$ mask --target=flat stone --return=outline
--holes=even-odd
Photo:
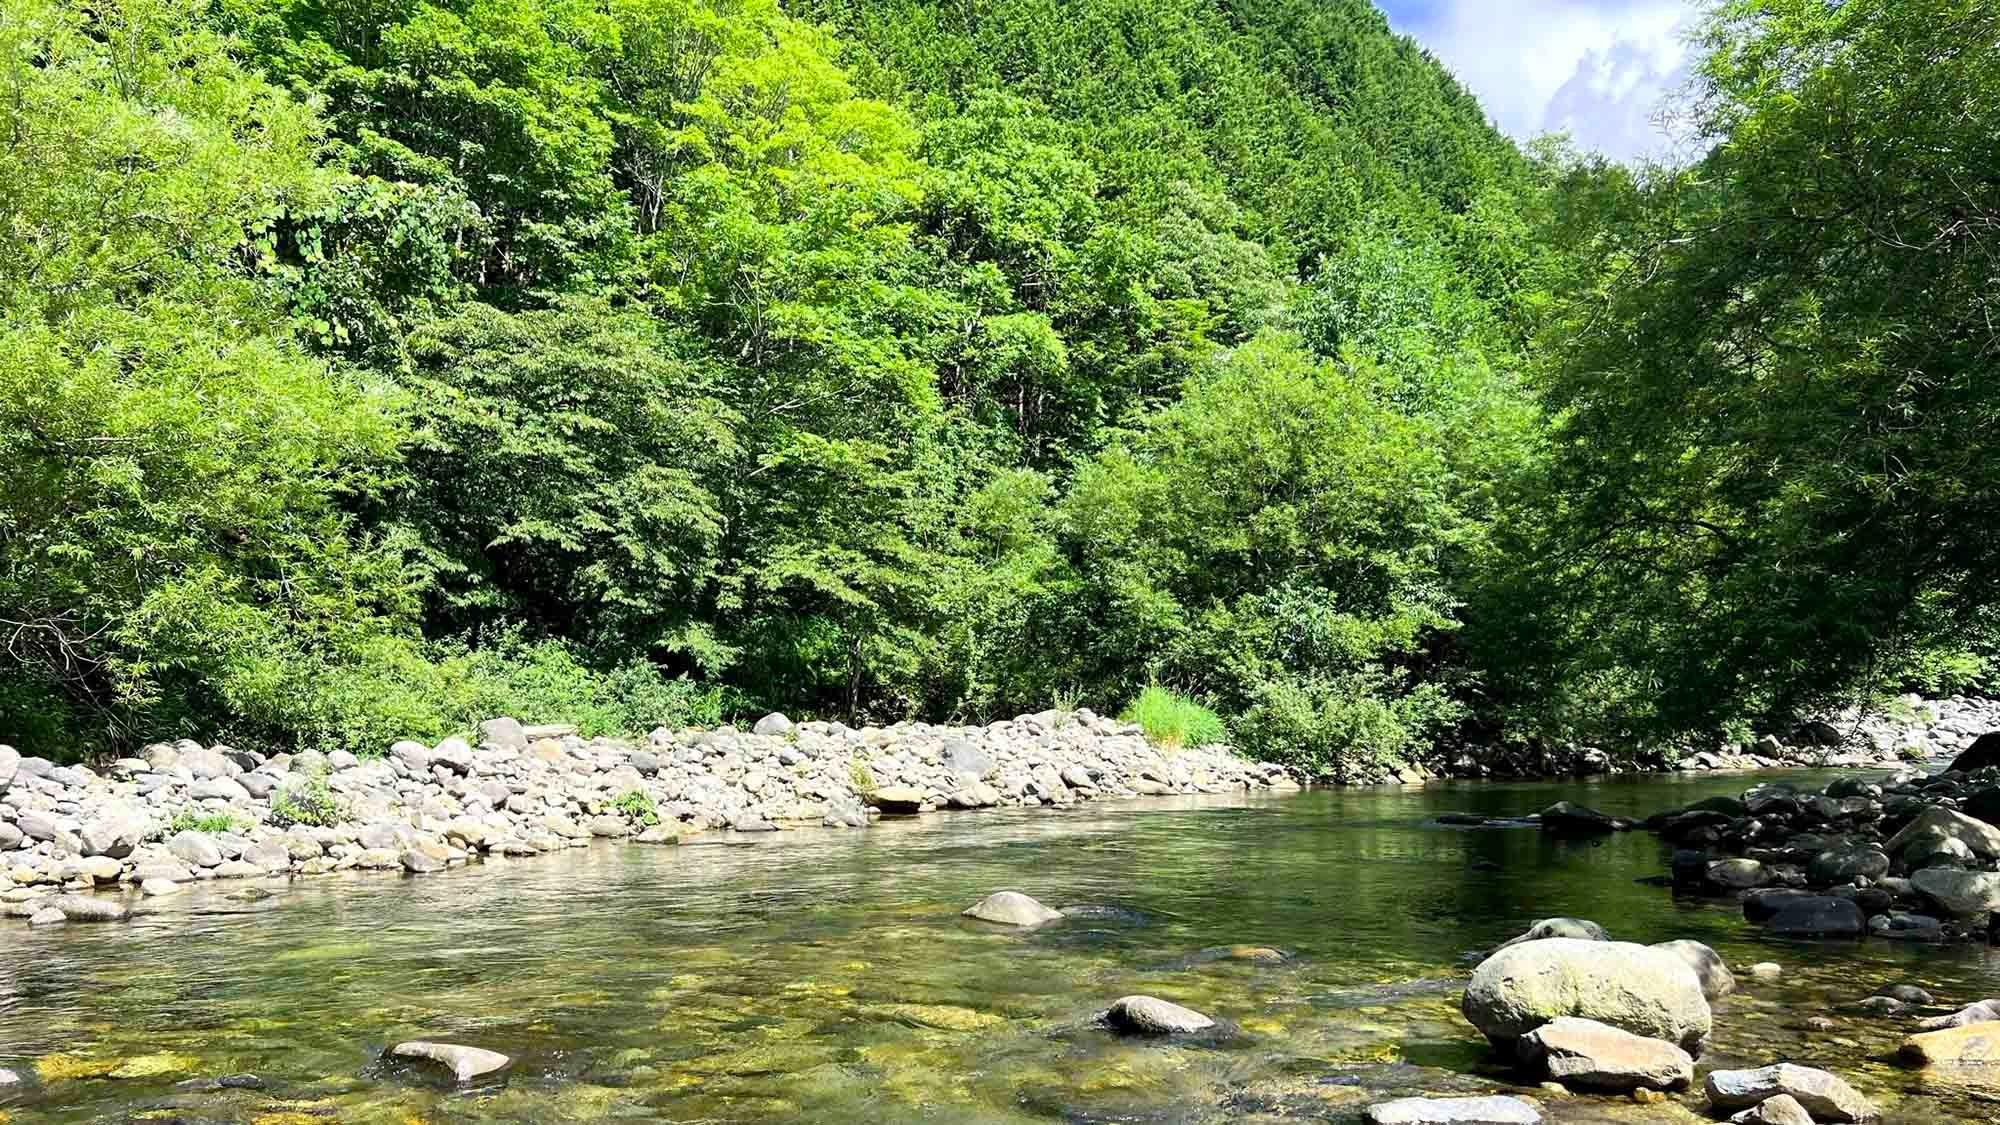
[[[407,1041],[391,1047],[387,1054],[397,1058],[438,1064],[448,1069],[459,1083],[466,1083],[507,1068],[512,1060],[507,1056],[490,1050],[454,1044],[423,1041]]]
[[[1674,1044],[1637,1035],[1594,1020],[1563,1016],[1534,1030],[1519,1041],[1519,1052],[1523,1062],[1563,1085],[1625,1093],[1641,1087],[1664,1090],[1682,1088],[1691,1082],[1694,1064],[1691,1055]]]
[[[124,921],[129,912],[120,904],[110,899],[81,895],[58,895],[48,901],[48,907],[60,912],[67,921],[78,922]]]
[[[921,812],[925,799],[924,791],[911,787],[893,786],[879,789],[870,796],[869,803],[889,815],[913,815]]]
[[[993,894],[962,912],[963,916],[995,924],[1023,927],[1037,926],[1062,918],[1062,913],[1048,907],[1027,895],[1013,891],[1001,891]]]
[[[1905,1038],[1900,1050],[1901,1059],[1911,1064],[1921,1066],[1962,1066],[1990,1067],[2000,1060],[2000,1023],[1987,1021],[1922,1032]]]
[[[1124,1034],[1145,1035],[1163,1035],[1186,1034],[1214,1028],[1216,1021],[1199,1012],[1152,996],[1136,995],[1117,999],[1104,1014],[1104,1021],[1109,1027]]]
[[[61,910],[47,906],[36,909],[29,917],[29,926],[42,926],[66,922],[67,918]]]
[[[1367,1120],[1374,1125],[1538,1125],[1543,1117],[1534,1106],[1523,1099],[1505,1096],[1453,1098],[1403,1098],[1371,1106],[1366,1111]]]
[[[1726,1112],[1752,1107],[1780,1094],[1790,1095],[1818,1122],[1857,1123],[1874,1115],[1874,1106],[1844,1081],[1825,1071],[1788,1063],[1783,1063],[1756,1069],[1711,1071],[1706,1077],[1705,1090],[1714,1109]]]

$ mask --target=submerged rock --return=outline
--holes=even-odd
[[[1372,1125],[1537,1125],[1543,1118],[1535,1107],[1523,1099],[1506,1096],[1455,1098],[1403,1098],[1369,1107],[1365,1115]]]
[[[390,1056],[401,1059],[434,1063],[446,1067],[461,1084],[503,1070],[513,1061],[507,1056],[490,1050],[454,1044],[423,1041],[407,1041],[391,1047],[388,1052]]]
[[[81,895],[61,895],[48,900],[48,908],[60,911],[65,920],[75,922],[93,922],[120,921],[126,919],[130,913],[122,905],[110,899]]]
[[[1212,1029],[1217,1025],[1213,1019],[1197,1011],[1151,996],[1135,995],[1117,999],[1103,1015],[1105,1024],[1119,1033],[1150,1036],[1186,1034]]]
[[[1540,813],[1540,824],[1544,831],[1562,834],[1607,834],[1630,829],[1632,822],[1611,816],[1594,809],[1567,801],[1560,801]]]
[[[1063,914],[1022,893],[1011,891],[995,892],[963,912],[963,916],[995,924],[1023,927],[1038,926],[1062,918]]]
[[[1907,1037],[1902,1044],[1899,1053],[1903,1061],[1918,1066],[1945,1066],[1968,1065],[1987,1069],[2000,1062],[2000,1022],[1985,1021],[1926,1031]],[[1991,1080],[2000,1081],[2000,1074],[1993,1074]]]
[[[1598,1021],[1644,1037],[1664,1040],[1694,1052],[1711,1029],[1712,1015],[1696,971],[1677,953],[1630,943],[1555,938],[1524,943],[1499,951],[1479,965],[1466,989],[1461,1007],[1465,1017],[1497,1046],[1510,1050],[1519,1038],[1556,1019],[1569,1015]]]
[[[1593,1020],[1561,1016],[1520,1039],[1519,1050],[1523,1064],[1564,1085],[1619,1092],[1645,1088],[1665,1090],[1684,1087],[1692,1081],[1694,1062],[1688,1053],[1672,1043],[1644,1037]]]
[[[1977,1002],[1948,1015],[1934,1017],[1920,1021],[1919,1026],[1928,1030],[1961,1027],[1973,1024],[2000,1020],[2000,1000],[1989,999]]]
[[[1755,1069],[1711,1071],[1705,1081],[1705,1089],[1713,1108],[1726,1112],[1749,1108],[1779,1095],[1788,1095],[1798,1102],[1815,1121],[1848,1123],[1862,1121],[1874,1115],[1874,1107],[1842,1079],[1826,1071],[1785,1063]]]

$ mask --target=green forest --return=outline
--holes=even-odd
[[[1725,0],[1705,9],[1683,111],[1702,152],[1684,164],[1628,167],[1551,140],[1517,146],[1437,61],[1354,0],[0,0],[0,741],[66,759],[182,736],[374,752],[503,713],[610,734],[785,710],[797,717],[974,722],[1061,705],[1117,712],[1150,686],[1201,701],[1243,751],[1332,778],[1458,749],[1569,742],[1687,748],[1871,692],[1980,690],[2000,627],[2000,7],[1980,0]]]

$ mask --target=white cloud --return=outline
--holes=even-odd
[[[1418,11],[1391,0],[1385,5],[1397,30],[1410,34],[1439,57],[1480,99],[1501,129],[1522,140],[1544,132],[1569,131],[1579,145],[1622,158],[1664,155],[1672,146],[1672,138],[1654,122],[1662,100],[1684,84],[1690,52],[1682,37],[1699,10],[1691,0],[1435,0]]]

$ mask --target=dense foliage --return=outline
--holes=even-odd
[[[1449,76],[1362,0],[803,0],[614,0],[592,5],[496,0],[0,0],[0,624],[0,738],[62,756],[178,734],[374,749],[501,711],[608,732],[778,708],[850,719],[980,719],[1060,702],[1220,719],[1247,749],[1341,776],[1459,739],[1697,734],[1895,676],[1941,684],[1977,675],[1992,595],[1989,520],[1995,134],[1994,17],[1976,4],[1742,0],[1711,19],[1698,108],[1715,150],[1696,167],[1636,172],[1550,147],[1524,156]]]

